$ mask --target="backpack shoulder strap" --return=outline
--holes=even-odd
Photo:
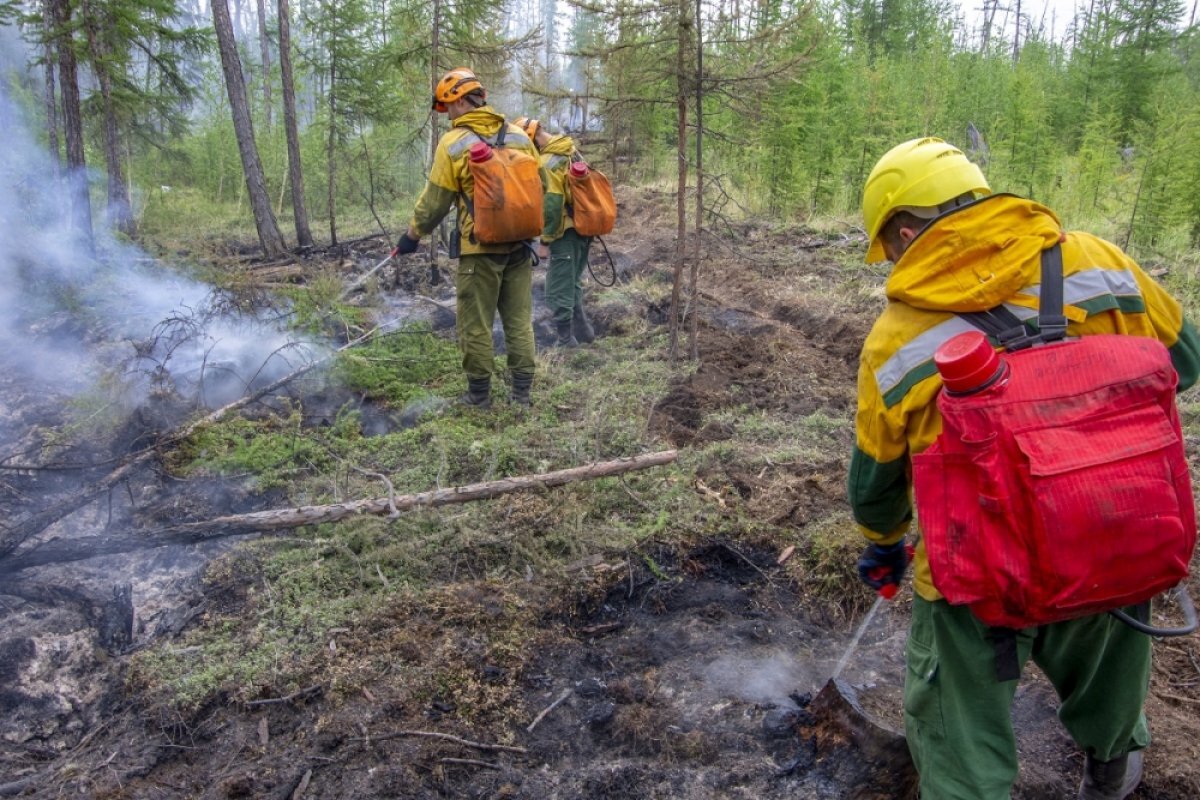
[[[1041,251],[1041,284],[1038,321],[1040,342],[1058,341],[1066,337],[1067,320],[1063,313],[1064,301],[1064,274],[1060,239],[1051,248]]]
[[[1002,305],[982,312],[959,312],[958,316],[990,336],[1003,348],[1010,351],[1020,350],[1038,344],[1061,340],[1065,337],[1067,321],[1063,313],[1063,267],[1060,242],[1041,252],[1041,282],[1037,333],[1031,333],[1025,324],[1010,310]]]

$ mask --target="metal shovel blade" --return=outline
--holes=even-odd
[[[848,788],[845,797],[860,800],[905,800],[917,797],[917,775],[903,733],[873,719],[863,708],[853,687],[839,678],[885,599],[880,596],[862,621],[828,680],[807,708],[812,721],[807,734],[811,735],[816,749],[816,757],[824,777]]]
[[[815,741],[817,758],[827,778],[839,785],[848,787],[846,797],[858,800],[904,800],[917,798],[917,776],[904,735],[884,724],[872,720],[862,707],[852,686],[838,679],[830,679],[808,706],[808,710],[814,720],[811,731]]]

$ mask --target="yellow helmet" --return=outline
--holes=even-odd
[[[522,116],[515,120],[513,124],[520,128],[524,131],[531,141],[535,140],[537,131],[541,126],[540,121],[534,118]]]
[[[957,148],[938,138],[927,137],[910,140],[894,147],[881,157],[872,170],[865,184],[862,205],[864,221],[870,244],[866,258],[868,264],[886,259],[879,233],[892,215],[899,210],[920,209],[936,209],[968,193],[991,194],[991,190],[980,169]]]
[[[472,91],[480,91],[486,99],[486,91],[474,72],[468,68],[463,67],[450,70],[437,83],[433,96],[432,107],[434,111],[446,113],[448,104],[460,99]]]

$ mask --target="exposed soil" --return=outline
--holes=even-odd
[[[329,682],[249,706],[219,699],[189,718],[162,718],[124,689],[125,647],[104,644],[95,624],[76,606],[0,597],[0,796],[127,798],[823,798],[902,798],[910,795],[888,755],[830,722],[820,695],[857,631],[862,635],[839,677],[873,721],[864,728],[884,747],[897,744],[907,596],[868,613],[859,599],[849,618],[810,601],[796,576],[777,564],[777,548],[748,536],[585,559],[560,582],[532,582],[518,592],[470,580],[446,586],[445,604],[416,607],[404,600],[330,641]],[[650,430],[676,447],[729,440],[720,412],[751,414],[762,409],[797,420],[821,412],[836,424],[852,416],[857,354],[879,304],[808,291],[832,283],[840,261],[855,258],[862,242],[746,225],[733,245],[713,246],[707,268],[718,274],[696,308],[698,368],[672,385],[656,406]],[[852,431],[842,423],[840,448],[762,467],[750,458],[731,457],[695,476],[718,509],[734,507],[758,521],[797,530],[845,509],[844,482]],[[112,584],[130,583],[138,615],[128,634],[137,645],[174,635],[207,610],[237,613],[255,568],[201,585],[196,577],[210,550],[185,548],[75,566],[94,577],[93,596]],[[1199,797],[1200,647],[1189,637],[1157,643],[1148,712],[1154,737],[1138,799],[1183,800]],[[1014,799],[1072,798],[1083,760],[1056,720],[1054,692],[1033,669],[1019,688],[1013,711],[1023,766]],[[622,231],[610,241],[623,273],[666,276],[674,244],[655,220],[670,207],[665,196],[644,194],[624,200]],[[76,514],[58,536],[138,515],[166,518],[197,497],[147,471],[133,479],[127,500],[107,498]],[[406,691],[403,673],[441,669],[448,663],[470,677],[469,691],[421,697]],[[661,325],[670,299],[665,281],[661,300],[645,308],[595,308],[597,325],[616,334],[635,317]],[[527,617],[537,633],[511,658],[498,657],[487,631]],[[32,400],[12,385],[2,391],[9,430],[31,427]],[[4,476],[5,501],[36,507],[30,476]],[[314,422],[346,399],[313,397],[306,407]],[[272,503],[238,494],[216,501],[225,509]],[[453,323],[436,304],[423,304],[437,327]]]

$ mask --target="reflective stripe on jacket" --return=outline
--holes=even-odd
[[[956,334],[976,329],[955,313],[985,310],[1004,304],[1023,319],[1035,317],[1040,286],[1040,252],[1060,239],[1061,225],[1054,213],[1040,204],[1010,195],[992,195],[935,220],[912,243],[894,267],[886,286],[888,305],[868,334],[860,359],[855,445],[849,472],[848,488],[854,519],[867,539],[886,544],[899,540],[909,529],[912,517],[910,456],[930,446],[942,429],[935,402],[942,383],[931,358],[939,345]],[[1200,371],[1200,337],[1183,316],[1180,304],[1115,245],[1084,232],[1069,232],[1063,241],[1064,301],[1069,336],[1110,333],[1156,337],[1168,347],[1180,380],[1180,392],[1194,384]],[[923,549],[919,547],[914,567],[915,589],[924,599],[937,600]]]

